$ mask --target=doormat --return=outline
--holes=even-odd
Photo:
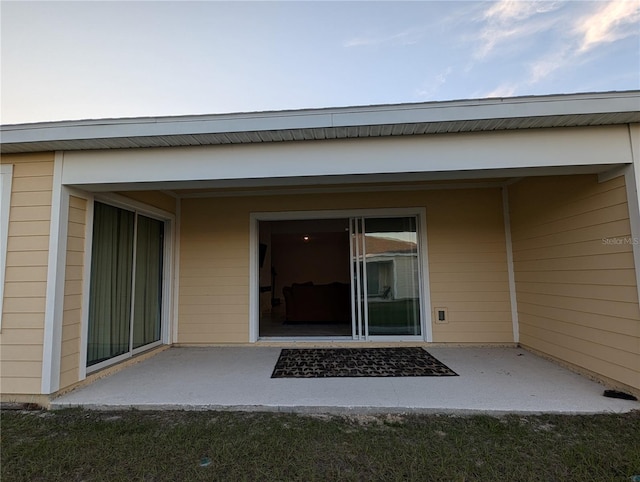
[[[282,349],[278,360],[270,378],[317,378],[340,377],[410,377],[439,376],[458,376],[457,374],[420,347],[403,347],[399,348],[340,348],[318,349]]]

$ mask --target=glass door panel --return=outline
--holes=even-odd
[[[420,287],[420,272],[417,221],[415,215],[405,217],[387,217],[355,218],[351,219],[352,293],[354,310],[353,335],[354,339],[366,339],[377,336],[421,336]]]
[[[90,290],[87,359],[87,366],[93,365],[125,353],[129,351],[132,270],[134,247],[135,213],[97,202],[94,209],[93,244]]]
[[[366,283],[366,300],[368,331],[369,336],[379,335],[383,336],[406,335],[417,336],[421,335],[420,311],[420,293],[417,225],[415,217],[403,217],[401,218],[365,218],[364,223],[364,239]]]
[[[162,284],[163,262],[164,223],[139,214],[137,226],[135,278],[133,326],[133,348],[135,349],[153,342],[160,340],[161,328]]]

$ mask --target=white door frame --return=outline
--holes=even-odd
[[[259,221],[268,221],[330,219],[360,217],[371,217],[416,216],[418,223],[418,234],[419,250],[421,257],[420,267],[421,271],[421,336],[394,337],[375,337],[375,341],[432,341],[432,329],[430,289],[428,262],[426,218],[426,209],[421,207],[358,209],[306,211],[266,212],[250,212],[250,241],[249,266],[250,274],[249,281],[250,285],[249,296],[249,327],[250,343],[256,343],[259,337]],[[316,337],[290,338],[290,341],[318,341]],[[336,341],[346,340],[353,341],[352,337],[339,337]]]

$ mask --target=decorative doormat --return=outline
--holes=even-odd
[[[270,378],[316,378],[339,377],[411,377],[434,376],[459,376],[423,349],[418,347],[406,347],[402,348],[340,348],[318,349],[283,349]]]

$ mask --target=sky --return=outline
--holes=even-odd
[[[285,1],[281,2],[157,1],[1,1],[0,6],[0,123],[8,124],[64,120],[227,113],[484,98],[640,89],[640,0],[604,1],[521,1],[505,0],[489,2],[442,1]]]

